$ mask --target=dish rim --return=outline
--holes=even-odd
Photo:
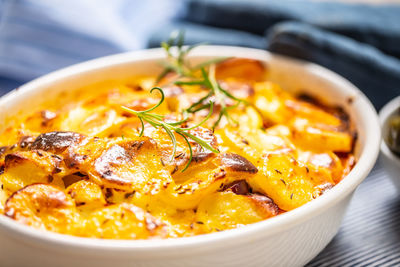
[[[239,228],[189,237],[184,237],[169,239],[129,240],[99,239],[74,236],[39,230],[20,224],[5,216],[0,216],[0,228],[6,228],[6,232],[15,238],[24,239],[28,237],[38,245],[55,245],[67,248],[101,250],[114,251],[135,251],[139,252],[174,251],[190,250],[201,245],[207,245],[214,244],[208,248],[212,250],[216,246],[225,247],[229,242],[244,243],[254,241],[285,230],[319,215],[352,193],[368,174],[372,168],[378,156],[381,138],[381,133],[377,115],[375,109],[365,95],[351,83],[339,75],[319,65],[257,49],[229,46],[203,46],[196,49],[191,55],[195,57],[208,56],[212,57],[219,56],[220,52],[224,54],[250,54],[249,58],[256,58],[256,54],[263,58],[273,58],[297,64],[303,64],[313,76],[318,76],[356,95],[359,108],[357,113],[362,113],[362,117],[368,118],[365,122],[365,143],[357,163],[346,177],[330,191],[298,208],[275,217]],[[69,79],[75,75],[112,67],[121,64],[145,60],[155,60],[163,57],[163,50],[159,48],[122,53],[99,58],[70,66],[50,73],[25,84],[0,98],[0,106],[11,100],[17,99],[22,95],[55,82],[61,79]]]
[[[400,96],[397,96],[384,105],[380,110],[378,116],[380,123],[381,128],[383,128],[384,127],[386,122],[391,115],[392,115],[395,110],[400,109]],[[400,167],[400,157],[395,154],[391,151],[386,143],[386,142],[383,137],[382,140],[380,148],[381,152],[394,164],[395,164]],[[384,132],[383,130],[380,131]]]

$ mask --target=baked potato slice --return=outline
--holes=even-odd
[[[234,78],[239,80],[250,81],[261,81],[265,76],[265,72],[266,68],[260,61],[252,59],[242,58],[232,58],[219,63],[216,67],[216,78],[219,79]]]
[[[311,165],[321,170],[325,170],[331,173],[332,178],[335,184],[339,182],[342,178],[344,171],[343,165],[339,157],[335,153],[331,152],[323,152],[303,151],[299,151],[298,155],[298,160],[308,165],[312,164]]]
[[[305,118],[310,121],[314,123],[321,123],[335,127],[339,127],[342,123],[340,119],[318,107],[312,104],[305,102],[292,99],[287,99],[285,102],[286,107],[293,111],[295,116]]]
[[[287,154],[269,154],[264,157],[264,163],[260,166],[260,170],[257,175],[247,178],[247,181],[254,190],[261,192],[271,197],[278,206],[283,210],[288,211],[298,207],[316,198],[326,190],[334,185],[330,172],[326,171],[303,164],[299,162],[289,153]]]
[[[257,194],[241,195],[236,194],[231,191],[226,191],[224,192],[216,192],[205,197],[199,204],[196,215],[196,226],[203,230],[205,232],[212,232],[235,228],[241,226],[257,222],[268,218],[278,214],[278,208],[271,199],[265,196]]]
[[[4,173],[0,175],[0,179],[2,182],[5,190],[12,192],[14,192],[28,185],[35,183],[50,183],[63,188],[64,185],[61,178],[65,173],[62,160],[59,156],[40,150],[33,150],[31,151],[18,151],[14,153],[8,154],[5,156],[4,165]]]
[[[278,132],[270,132],[259,129],[245,130],[239,132],[238,130],[230,127],[224,127],[226,128],[216,130],[215,134],[218,140],[221,152],[229,151],[245,157],[258,166],[258,162],[261,162],[261,157],[266,153],[273,151],[294,151],[295,148],[288,137]]]
[[[85,226],[79,234],[83,236],[101,238],[124,239],[138,239],[163,238],[167,237],[168,232],[165,224],[140,208],[132,204],[126,203],[120,203],[122,204],[111,205],[92,213],[86,221]]]
[[[72,172],[80,172],[87,175],[91,165],[96,158],[100,156],[103,151],[108,147],[110,143],[108,140],[96,137],[86,137],[79,142],[72,144],[65,149],[61,155],[67,168]]]
[[[32,131],[39,132],[48,132],[54,130],[54,122],[56,121],[58,114],[56,111],[53,111],[48,109],[44,109],[42,110],[34,113],[25,120],[25,127],[26,127]]]
[[[264,124],[269,125],[280,124],[284,124],[289,119],[293,116],[293,112],[285,105],[286,93],[276,84],[269,82],[262,82],[260,83],[256,83],[255,86],[256,94],[254,98],[253,103],[262,116],[264,121]]]
[[[215,192],[231,182],[253,176],[258,172],[258,169],[247,159],[237,154],[229,153],[221,153],[216,157],[202,163],[193,168],[189,168],[183,173],[179,173],[173,178],[184,182],[168,190],[169,194],[164,197],[165,202],[179,209],[194,209],[205,196]]]
[[[94,209],[103,207],[107,204],[102,190],[100,186],[96,184],[86,180],[82,180],[77,182],[70,185],[66,190],[67,194],[69,194],[74,201],[76,206],[80,209]]]
[[[72,131],[79,132],[85,135],[92,136],[101,136],[99,137],[107,136],[112,129],[115,124],[125,119],[119,116],[116,110],[105,107],[95,107],[97,108],[90,107],[78,106],[62,116],[60,118],[57,122],[58,123],[57,128],[66,131]]]
[[[105,187],[129,191],[134,190],[141,193],[155,195],[172,183],[172,179],[169,172],[163,165],[160,153],[155,142],[150,138],[144,137],[137,140],[123,140],[110,144],[96,159],[92,161],[88,171],[90,179],[96,183]]]
[[[85,136],[79,133],[67,131],[52,131],[54,132],[49,132],[38,135],[29,147],[32,150],[41,150],[56,154],[60,154],[73,145],[77,145],[81,143]]]
[[[17,191],[8,198],[5,204],[4,213],[7,216],[23,224],[35,227],[39,229],[68,234],[73,234],[78,222],[77,214],[74,203],[71,198],[58,188],[52,185],[40,184],[33,184]]]
[[[229,114],[232,119],[236,124],[234,123],[228,124],[230,128],[237,128],[235,129],[241,132],[248,132],[254,129],[263,129],[263,119],[259,111],[254,107],[250,105],[246,106],[244,105],[236,109],[229,112]],[[227,127],[219,127],[219,129],[225,128]]]
[[[309,120],[302,118],[296,118],[292,124],[292,138],[293,142],[303,148],[306,148],[311,150],[320,151],[348,152],[352,151],[353,145],[353,138],[350,133],[336,130],[321,124],[312,124]]]

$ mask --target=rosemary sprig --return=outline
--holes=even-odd
[[[200,44],[184,47],[184,31],[174,31],[167,42],[164,42],[160,45],[165,49],[167,56],[167,60],[164,64],[166,68],[164,70],[157,79],[156,83],[157,83],[170,72],[174,72],[179,75],[175,80],[174,84],[179,85],[186,85],[190,86],[195,85],[199,85],[210,91],[202,98],[183,111],[184,115],[188,115],[190,113],[195,113],[201,110],[210,108],[210,102],[217,102],[221,107],[220,112],[217,119],[213,125],[214,130],[224,116],[230,123],[238,124],[229,114],[228,111],[237,107],[242,103],[249,104],[244,100],[238,99],[220,86],[215,77],[215,64],[223,61],[229,59],[228,57],[217,58],[205,61],[193,67],[190,66],[186,59],[186,57],[192,49],[200,45]],[[194,72],[200,70],[202,79],[198,80],[195,79]],[[234,105],[229,106],[227,102],[228,98],[231,101],[235,102]],[[176,46],[177,53],[173,53],[171,50],[172,46]],[[189,80],[181,81],[180,78],[189,78]],[[209,66],[209,71],[207,74],[205,68]]]
[[[175,72],[182,76],[191,76],[189,69],[185,60],[185,56],[194,48],[194,46],[184,47],[184,31],[173,31],[171,35],[167,42],[162,42],[161,45],[166,52],[167,56],[167,62],[164,62],[165,68],[161,75],[156,79],[158,83],[167,73],[171,72]],[[177,51],[176,55],[172,52],[171,48],[176,45]]]
[[[167,41],[161,43],[161,47],[163,47],[166,52],[167,56],[167,61],[162,63],[165,68],[156,79],[156,84],[160,82],[168,73],[173,72],[179,75],[178,79],[182,77],[193,77],[193,73],[198,70],[207,66],[213,64],[227,60],[230,57],[220,57],[208,60],[197,65],[192,67],[186,59],[186,57],[193,49],[197,47],[206,44],[204,43],[196,44],[188,46],[184,46],[184,31],[173,31]],[[171,47],[176,47],[176,52],[175,54]]]
[[[170,138],[172,142],[173,146],[173,152],[171,156],[171,161],[175,158],[177,143],[176,138],[173,132],[183,137],[188,146],[190,154],[189,160],[182,172],[186,170],[189,166],[193,158],[193,150],[191,145],[189,141],[189,138],[196,142],[204,149],[206,149],[214,153],[219,153],[219,151],[211,146],[211,145],[204,140],[191,134],[189,131],[194,129],[200,126],[206,122],[211,116],[213,111],[213,104],[214,103],[210,102],[209,107],[209,114],[199,123],[191,127],[181,128],[180,125],[187,121],[187,118],[179,121],[173,122],[168,122],[164,121],[164,116],[150,112],[154,110],[162,104],[165,98],[164,93],[162,89],[158,87],[155,87],[150,90],[151,94],[155,89],[161,93],[161,98],[159,102],[153,107],[143,111],[136,111],[122,105],[122,109],[127,112],[137,116],[141,123],[141,130],[139,136],[143,136],[144,130],[144,122],[147,122],[155,128],[163,128]]]
[[[217,119],[213,125],[213,130],[217,126],[223,117],[225,116],[228,122],[236,124],[238,123],[229,115],[228,111],[235,108],[239,106],[240,103],[248,104],[247,101],[237,98],[230,93],[226,90],[222,88],[215,78],[215,66],[214,64],[209,67],[209,72],[207,73],[205,69],[201,67],[202,80],[187,81],[176,81],[175,84],[178,85],[186,85],[190,86],[195,85],[200,85],[204,87],[209,89],[208,94],[194,103],[188,108],[183,113],[195,113],[201,110],[210,108],[210,103],[212,103],[211,98],[215,97],[215,101],[219,103],[221,107],[221,109]],[[229,99],[233,100],[235,103],[234,105],[228,106],[227,101]]]

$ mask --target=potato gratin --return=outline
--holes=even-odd
[[[259,61],[235,58],[222,61],[193,71],[190,75],[169,71],[156,83],[156,77],[137,77],[127,82],[115,81],[85,88],[78,92],[73,100],[60,99],[21,119],[15,126],[4,129],[0,137],[0,212],[18,222],[39,229],[78,236],[113,239],[141,239],[182,237],[226,230],[261,221],[298,207],[318,197],[343,179],[354,165],[353,148],[355,134],[346,114],[339,108],[322,105],[310,97],[291,95],[267,79],[265,67]],[[155,83],[162,89],[149,92]],[[162,92],[166,98],[161,101]]]

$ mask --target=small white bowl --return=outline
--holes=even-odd
[[[400,190],[400,157],[391,151],[383,138],[381,145],[381,149],[382,161],[385,169],[388,173],[394,185]],[[385,136],[387,132],[387,121],[394,112],[400,108],[400,95],[389,102],[380,110],[379,114],[379,118],[382,129],[383,136]]]
[[[197,61],[219,56],[233,56],[257,59],[268,65],[270,79],[279,83],[287,90],[306,92],[342,106],[349,114],[358,132],[355,154],[358,162],[348,176],[331,190],[320,197],[294,210],[260,222],[236,229],[192,237],[162,240],[106,240],[82,238],[41,231],[20,224],[4,216],[0,216],[0,265],[4,267],[11,266],[54,266],[63,267],[94,266],[98,267],[143,266],[302,266],[316,256],[336,234],[354,191],[368,174],[374,165],[379,151],[380,139],[380,128],[376,112],[366,97],[348,81],[336,74],[315,64],[275,55],[262,50],[222,46],[205,46],[194,50],[191,58]],[[156,49],[121,54],[94,60],[57,71],[30,82],[0,99],[0,125],[6,128],[13,116],[30,112],[43,102],[51,100],[61,92],[76,91],[83,86],[107,79],[125,79],[134,75],[153,74],[160,71],[159,61],[164,58],[164,51]]]

